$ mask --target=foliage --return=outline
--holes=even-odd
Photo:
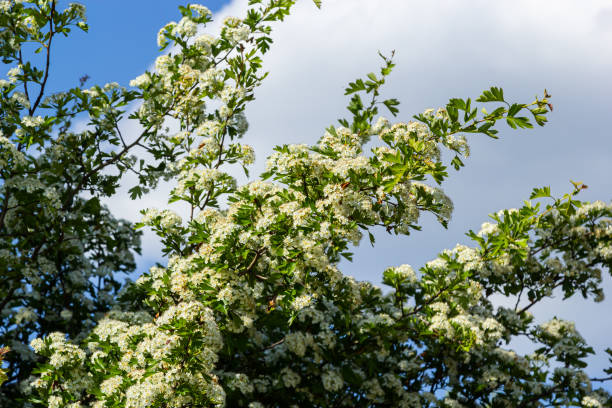
[[[191,407],[214,406],[247,407],[339,407],[610,406],[610,395],[591,384],[610,378],[590,379],[585,372],[585,357],[594,352],[570,322],[556,319],[538,326],[529,310],[556,290],[601,300],[601,270],[612,264],[612,205],[601,202],[587,203],[575,199],[583,184],[561,198],[552,197],[549,188],[537,188],[522,208],[500,211],[477,232],[469,231],[475,247],[456,246],[415,272],[408,264],[390,268],[382,274],[387,291],[342,275],[337,265],[367,233],[374,245],[372,230],[380,226],[390,233],[406,235],[419,228],[420,214],[431,213],[445,226],[451,217],[452,203],[439,186],[448,177],[448,165],[460,170],[469,151],[465,134],[475,133],[497,138],[499,122],[522,129],[545,124],[549,108],[548,95],[529,103],[508,103],[499,87],[487,90],[473,104],[471,99],[451,99],[444,108],[427,110],[406,123],[377,118],[382,107],[397,116],[397,99],[379,100],[380,89],[393,68],[392,59],[384,56],[381,71],[348,84],[350,117],[327,129],[316,145],[278,145],[261,178],[239,187],[229,172],[236,163],[245,169],[254,160],[253,148],[240,142],[247,129],[244,109],[267,74],[261,71],[262,57],[271,45],[269,22],[284,20],[294,2],[287,0],[251,0],[246,19],[226,18],[218,38],[201,33],[201,27],[211,21],[210,11],[199,4],[180,8],[182,19],[161,28],[157,44],[168,51],[157,59],[155,68],[132,81],[133,90],[118,90],[117,100],[141,102],[131,117],[145,129],[137,141],[161,163],[159,169],[177,180],[168,201],[185,201],[191,210],[184,218],[169,210],[148,209],[138,227],[150,226],[162,240],[169,264],[152,268],[121,294],[120,303],[103,317],[83,340],[57,332],[34,339],[30,346],[47,360],[21,386],[35,407]],[[530,340],[536,352],[522,355],[509,348],[510,341],[519,338]],[[498,306],[489,299],[494,294],[513,297],[515,307]],[[179,125],[178,132],[166,135],[160,130],[169,118]],[[151,185],[159,173],[148,172],[140,180],[141,185]],[[367,153],[363,147],[374,135],[380,141]],[[451,154],[448,163],[441,157],[442,148]],[[120,114],[111,114],[115,130]],[[143,193],[136,185],[133,196]]]
[[[121,285],[117,274],[131,272],[135,267],[133,252],[139,252],[140,236],[128,222],[114,218],[100,200],[114,194],[122,174],[129,169],[134,170],[133,159],[127,155],[136,144],[126,145],[118,126],[128,104],[137,95],[114,84],[86,89],[79,87],[51,94],[47,91],[54,44],[73,29],[87,30],[83,5],[73,4],[63,11],[57,9],[55,1],[4,1],[0,2],[0,57],[8,72],[7,79],[0,80],[0,343],[13,349],[5,357],[9,379],[0,390],[0,405],[16,404],[17,383],[29,377],[38,359],[28,344],[33,336],[46,336],[56,331],[66,332],[74,341],[85,337],[97,319],[110,309]],[[142,183],[145,187],[159,176],[150,169],[144,169]]]

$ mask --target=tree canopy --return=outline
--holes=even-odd
[[[572,191],[557,198],[548,187],[537,187],[521,208],[500,210],[478,231],[467,232],[474,245],[449,248],[417,271],[405,264],[383,270],[385,290],[342,274],[338,265],[365,236],[375,246],[373,231],[379,227],[391,234],[408,235],[420,229],[420,216],[430,212],[446,227],[454,204],[441,188],[451,170],[461,170],[470,151],[467,138],[472,134],[498,138],[500,124],[521,130],[545,125],[551,107],[548,92],[530,102],[509,102],[501,88],[491,87],[474,99],[453,98],[440,109],[428,109],[405,122],[397,121],[399,100],[381,98],[381,88],[394,68],[393,53],[381,56],[381,69],[347,84],[348,115],[324,130],[316,145],[280,145],[267,160],[266,172],[240,186],[230,172],[238,165],[247,175],[255,150],[243,141],[249,138],[245,109],[268,74],[262,70],[262,58],[272,45],[271,25],[286,18],[294,0],[250,0],[245,16],[225,19],[218,37],[203,33],[213,14],[204,6],[192,4],[179,8],[181,20],[164,25],[157,36],[161,53],[153,67],[124,87],[114,83],[45,94],[53,39],[75,28],[87,30],[84,6],[73,4],[61,12],[54,0],[0,0],[0,56],[11,67],[7,80],[0,80],[0,176],[0,267],[5,271],[0,278],[0,347],[6,373],[0,403],[35,407],[371,407],[466,407],[611,406],[610,394],[596,385],[612,377],[589,378],[584,359],[594,352],[571,322],[556,318],[543,324],[536,324],[530,309],[560,289],[566,298],[578,294],[596,301],[603,299],[602,274],[612,264],[612,203],[578,201],[584,183],[574,183]],[[167,209],[144,209],[142,221],[134,226],[111,215],[100,200],[114,195],[125,173],[136,173],[139,182],[129,190],[134,199],[155,187],[161,178],[175,181],[168,202],[184,202],[190,210],[182,215]],[[123,283],[117,274],[135,270],[133,254],[140,248],[138,228],[149,227],[160,237],[168,264],[155,266],[135,281]],[[520,337],[534,346],[531,352],[519,353],[509,344]],[[140,126],[137,134],[122,134],[122,122],[130,120]],[[495,294],[513,298],[514,307],[501,306],[490,300]],[[34,43],[44,58],[28,60],[26,53]],[[76,131],[71,122],[86,116],[86,130]]]

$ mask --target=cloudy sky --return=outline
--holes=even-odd
[[[444,188],[455,204],[455,213],[447,231],[428,218],[423,219],[424,230],[402,239],[379,231],[375,249],[365,241],[355,251],[354,262],[341,265],[345,273],[378,283],[385,267],[405,263],[418,267],[434,257],[440,250],[468,242],[463,233],[487,220],[487,215],[500,209],[520,206],[533,187],[549,185],[557,196],[571,190],[570,179],[585,182],[589,187],[580,197],[585,200],[612,200],[612,141],[608,121],[612,115],[612,2],[600,0],[553,0],[536,2],[529,0],[441,0],[419,1],[325,0],[320,11],[308,0],[300,0],[285,23],[275,26],[273,49],[266,55],[265,66],[271,73],[247,111],[250,127],[245,142],[255,146],[258,159],[253,174],[259,174],[274,145],[288,143],[313,143],[321,136],[323,129],[346,115],[344,89],[347,82],[379,68],[378,49],[386,54],[395,49],[397,65],[385,88],[385,95],[401,100],[399,120],[406,121],[426,108],[443,106],[450,97],[477,97],[485,88],[502,86],[509,101],[530,102],[547,88],[555,108],[546,127],[517,131],[502,126],[499,141],[477,136],[471,138],[472,155],[458,174],[453,171]],[[68,66],[58,66],[55,86],[75,85],[79,75],[90,74],[92,83],[116,81],[124,85],[151,65],[156,55],[155,34],[165,22],[179,19],[176,0],[90,0],[82,2],[88,7],[91,32],[61,46],[58,54],[71,62]],[[539,321],[556,316],[576,320],[578,329],[600,352],[612,333],[611,300],[596,305],[578,298],[561,303],[559,297],[533,311]],[[122,196],[108,203],[115,213],[136,220],[142,207],[165,207],[167,186],[136,203]],[[202,2],[214,11],[217,23],[226,15],[243,16],[247,0]],[[157,261],[162,262],[155,238],[147,234],[139,264],[141,272]],[[593,359],[593,375],[607,363]],[[607,296],[612,297],[610,278],[606,277]]]

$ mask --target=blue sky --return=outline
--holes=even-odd
[[[326,127],[344,115],[346,100],[342,92],[347,82],[378,68],[377,51],[396,50],[396,67],[385,89],[386,96],[397,97],[402,102],[399,120],[406,121],[425,108],[443,106],[450,97],[476,97],[489,86],[502,86],[510,100],[529,102],[547,87],[555,107],[548,126],[528,131],[514,131],[503,127],[499,141],[477,137],[471,139],[472,153],[464,170],[451,176],[444,188],[455,203],[455,214],[447,232],[425,216],[424,231],[405,238],[390,237],[379,230],[374,250],[365,240],[356,251],[354,262],[341,265],[346,273],[378,283],[385,267],[407,263],[417,267],[435,257],[440,250],[454,247],[456,243],[469,243],[463,233],[487,220],[487,215],[500,209],[520,206],[535,186],[550,185],[557,196],[571,190],[570,179],[584,181],[589,187],[581,198],[587,200],[612,200],[612,140],[608,121],[612,114],[612,86],[609,77],[612,67],[612,8],[606,0],[558,0],[554,2],[469,0],[462,1],[440,0],[425,2],[398,0],[325,0],[320,12],[308,0],[300,0],[289,18],[274,30],[275,43],[263,63],[271,73],[247,112],[251,126],[245,141],[254,145],[258,159],[253,174],[259,174],[275,143],[314,143]],[[167,21],[178,19],[177,5],[184,3],[171,0],[84,0],[88,10],[90,34],[79,33],[58,42],[52,89],[76,86],[81,75],[90,75],[89,85],[114,81],[124,85],[148,68],[157,56],[156,33]],[[542,321],[555,315],[578,321],[577,327],[599,352],[607,346],[612,329],[611,300],[596,305],[577,299],[560,303],[558,297],[533,311]],[[114,212],[135,221],[141,207],[165,207],[168,186],[162,186],[160,191],[134,203],[124,195],[108,202]],[[140,272],[161,259],[155,238],[149,234],[144,238],[144,252],[138,263]],[[222,15],[243,15],[246,0],[202,2]],[[605,283],[607,297],[612,297],[612,286],[607,276]],[[593,359],[594,368],[603,368],[606,362]]]
[[[80,77],[86,74],[90,76],[89,85],[113,82],[126,86],[130,80],[142,73],[159,53],[156,40],[159,29],[169,21],[179,19],[178,5],[187,5],[187,1],[167,0],[88,0],[79,2],[87,7],[87,15],[90,28],[89,33],[84,33],[77,29],[67,38],[58,37],[54,49],[55,61],[62,61],[61,65],[53,65],[51,90],[77,86]],[[214,12],[229,2],[226,0],[209,0],[202,2]],[[64,9],[71,1],[59,0],[59,8]]]

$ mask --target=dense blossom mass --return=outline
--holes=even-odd
[[[5,402],[26,407],[111,408],[178,407],[481,407],[611,406],[611,396],[586,374],[584,359],[594,352],[571,323],[557,318],[537,325],[529,309],[555,292],[602,300],[601,275],[612,263],[612,203],[578,201],[575,196],[586,186],[575,182],[573,192],[556,199],[547,187],[535,189],[522,208],[499,211],[477,232],[469,231],[474,246],[457,245],[417,270],[406,263],[383,271],[384,290],[342,274],[337,265],[366,235],[374,246],[374,228],[405,235],[419,229],[420,215],[431,212],[444,227],[450,220],[454,204],[441,188],[449,166],[459,170],[470,151],[466,137],[472,132],[496,138],[498,121],[520,129],[545,124],[549,94],[528,104],[506,102],[501,88],[488,89],[475,101],[484,104],[477,108],[470,99],[451,99],[444,108],[426,110],[411,121],[393,123],[379,114],[379,105],[396,117],[398,100],[380,100],[379,91],[395,64],[382,54],[382,69],[348,85],[350,117],[324,130],[316,145],[279,145],[267,160],[266,173],[241,186],[232,175],[235,165],[247,171],[255,156],[253,148],[241,142],[249,127],[243,111],[267,73],[261,72],[262,57],[271,45],[269,22],[284,20],[294,0],[251,0],[245,18],[226,18],[217,37],[202,32],[213,17],[206,7],[194,4],[180,8],[181,20],[162,27],[156,42],[166,52],[158,57],[153,68],[131,81],[129,89],[112,84],[51,95],[42,101],[47,73],[23,62],[24,43],[38,41],[48,53],[54,33],[73,24],[86,30],[83,6],[73,5],[61,13],[53,0],[0,1],[0,51],[15,66],[0,84],[2,95],[0,169],[2,176],[0,264],[9,272],[3,295],[0,340],[12,349],[7,354]],[[152,228],[162,241],[168,264],[155,266],[120,291],[113,273],[131,270],[139,236],[126,222],[114,220],[98,199],[113,194],[123,172],[136,172],[140,182],[130,190],[134,198],[155,187],[160,177],[175,181],[168,202],[184,202],[189,210],[183,215],[167,209],[146,209],[138,226]],[[141,134],[123,136],[119,120],[136,101],[129,119],[140,124]],[[520,355],[508,344],[517,337],[529,340],[535,352]],[[89,125],[82,133],[71,131],[71,119],[85,114]],[[515,307],[500,306],[489,299],[495,294],[512,298]],[[144,149],[148,162],[134,156],[134,148]],[[38,84],[39,98],[32,100],[31,84]]]

